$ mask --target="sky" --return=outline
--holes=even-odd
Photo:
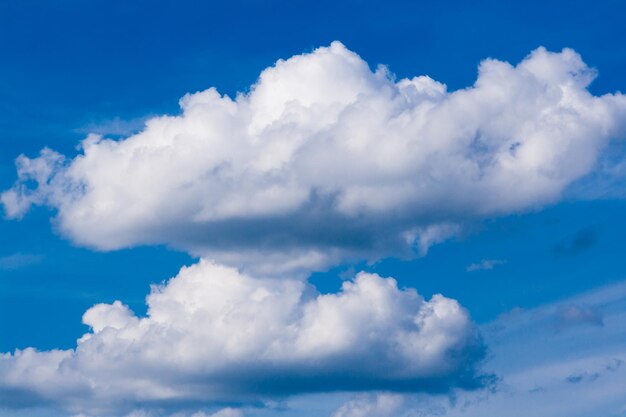
[[[291,416],[366,417],[539,415],[549,417],[626,416],[626,265],[622,242],[626,226],[626,95],[626,29],[622,23],[626,7],[620,1],[580,2],[417,1],[413,2],[159,1],[28,1],[0,3],[0,417],[45,416],[74,417],[254,417]]]

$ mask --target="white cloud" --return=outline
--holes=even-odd
[[[56,208],[58,229],[79,244],[107,250],[142,244],[163,243],[265,275],[310,270],[350,258],[369,259],[420,252],[459,229],[468,220],[526,210],[557,201],[568,185],[589,173],[612,137],[625,134],[626,99],[622,94],[592,96],[586,88],[596,74],[570,48],[554,54],[540,47],[516,66],[492,59],[482,61],[474,86],[452,92],[426,75],[397,81],[382,66],[373,73],[361,58],[336,41],[328,47],[280,61],[263,72],[250,92],[231,99],[211,89],[183,97],[180,116],[153,117],[142,132],[116,142],[92,134],[82,144],[82,153],[70,159],[46,148],[38,158],[17,158],[19,181],[1,196],[8,217],[21,217],[32,204]]]
[[[353,281],[346,281],[339,293],[322,295],[304,282],[296,280],[252,278],[227,267],[203,261],[183,270],[166,284],[153,287],[147,299],[148,317],[138,317],[120,302],[95,305],[84,314],[83,320],[92,330],[80,338],[74,350],[37,351],[29,348],[0,356],[0,398],[5,406],[20,407],[39,403],[56,405],[71,411],[96,415],[151,408],[250,402],[297,393],[381,389],[408,391],[446,391],[453,387],[473,388],[481,385],[481,377],[475,370],[484,353],[482,342],[466,311],[454,300],[436,294],[428,302],[411,289],[400,290],[393,279],[365,273],[358,274]]]

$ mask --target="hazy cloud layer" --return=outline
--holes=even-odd
[[[37,351],[29,348],[0,356],[0,404],[14,407],[54,404],[68,410],[96,415],[151,408],[252,402],[293,394],[311,392],[387,390],[403,392],[445,392],[454,387],[474,389],[489,379],[477,374],[476,367],[484,354],[484,348],[476,329],[465,310],[454,300],[437,295],[426,301],[411,289],[400,290],[393,279],[360,272],[353,281],[346,281],[338,294],[321,295],[300,280],[250,278],[233,269],[203,261],[183,270],[166,284],[154,286],[148,297],[148,317],[138,317],[120,302],[95,305],[84,314],[83,320],[92,330],[79,339],[75,350]]]
[[[460,393],[455,406],[448,409],[446,416],[478,417],[506,415],[511,417],[534,415],[561,417],[623,416],[626,394],[626,368],[622,365],[626,357],[626,347],[624,343],[626,335],[626,281],[553,304],[504,316],[482,330],[493,354],[493,359],[485,366],[497,372],[502,378],[497,391],[480,395]],[[555,331],[555,320],[561,324],[565,316],[568,321],[567,326]],[[592,322],[592,316],[604,323]],[[600,310],[604,312],[602,318],[597,318]]]
[[[349,258],[377,258],[388,255],[424,254],[429,245],[456,234],[466,220],[520,211],[555,202],[569,184],[592,171],[595,163],[611,138],[625,134],[626,98],[619,93],[593,97],[586,88],[596,75],[572,49],[553,54],[540,47],[516,66],[490,58],[481,63],[475,85],[449,93],[444,85],[426,76],[397,80],[382,66],[372,72],[365,61],[336,41],[329,46],[279,62],[264,71],[249,92],[233,98],[222,96],[213,88],[183,97],[180,116],[153,117],[141,133],[116,141],[92,135],[83,142],[81,154],[71,159],[46,148],[37,158],[18,157],[18,182],[0,198],[9,217],[20,217],[33,205],[45,205],[57,210],[56,221],[61,232],[80,244],[106,250],[142,244],[163,243],[265,275],[311,270]]]

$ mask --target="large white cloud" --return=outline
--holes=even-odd
[[[61,231],[79,244],[108,250],[140,244],[164,243],[229,264],[268,274],[311,269],[344,259],[409,254],[416,247],[424,253],[428,245],[454,233],[465,220],[520,211],[557,201],[566,187],[589,172],[611,138],[625,133],[626,97],[618,93],[594,97],[587,89],[595,74],[572,49],[553,54],[540,47],[515,66],[491,58],[482,62],[474,86],[452,92],[426,75],[397,81],[383,66],[373,72],[360,57],[338,43],[280,62],[264,71],[249,92],[231,99],[212,88],[181,99],[181,115],[150,118],[142,132],[119,141],[90,136],[82,144],[82,153],[70,159],[46,148],[38,158],[18,157],[18,183],[1,196],[7,215],[20,218],[34,203],[58,209],[56,220]]]
[[[76,412],[119,415],[136,408],[183,407],[260,401],[298,393],[381,389],[385,390],[444,392],[455,387],[474,388],[487,380],[476,369],[484,354],[483,344],[466,311],[454,300],[437,295],[426,301],[412,289],[399,289],[395,280],[365,273],[359,274],[336,294],[320,294],[304,282],[297,280],[251,278],[231,268],[203,261],[183,270],[166,284],[153,287],[147,299],[147,317],[138,317],[120,302],[95,305],[84,314],[83,321],[92,329],[79,339],[74,350],[37,351],[31,348],[0,355],[0,404],[16,407],[52,404]]]

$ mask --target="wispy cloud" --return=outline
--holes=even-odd
[[[145,127],[145,123],[151,117],[149,116],[130,119],[123,119],[118,117],[96,121],[93,121],[82,127],[73,130],[78,133],[89,134],[96,134],[104,136],[117,138],[130,136],[139,132]]]
[[[507,264],[507,260],[491,259],[484,259],[479,262],[470,264],[466,269],[466,271],[471,272],[483,270],[490,270],[499,265]]]
[[[18,269],[39,263],[43,260],[43,256],[35,254],[21,253],[18,252],[7,256],[0,257],[0,270],[11,270]]]

